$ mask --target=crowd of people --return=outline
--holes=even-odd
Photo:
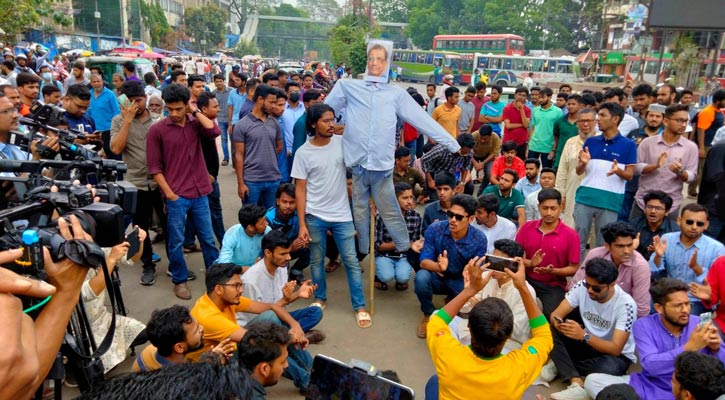
[[[391,84],[350,79],[342,72],[325,72],[329,86],[314,85],[321,73],[300,75],[270,68],[251,77],[238,66],[228,74],[199,75],[181,63],[170,66],[168,77],[137,76],[131,61],[115,91],[100,71],[88,71],[78,60],[63,85],[43,85],[44,79],[31,71],[15,70],[14,82],[0,86],[0,151],[2,158],[28,160],[42,157],[38,144],[59,151],[58,139],[52,135],[25,150],[6,142],[36,101],[63,106],[63,119],[48,124],[87,133],[82,144],[128,164],[126,179],[138,189],[138,207],[130,222],[140,231],[138,254],[128,254],[128,241],[106,250],[108,268],[127,262],[141,262],[140,285],[155,285],[158,264],[167,264],[176,298],[195,301],[192,308],[162,303],[146,324],[129,318],[118,319],[112,348],[102,357],[105,372],[126,358],[128,348],[149,341],[133,362],[137,374],[106,382],[83,395],[88,398],[129,398],[146,383],[181,375],[236,382],[223,390],[243,398],[264,398],[266,388],[286,375],[303,394],[309,389],[312,357],[306,346],[326,339],[318,328],[328,301],[326,275],[344,266],[356,326],[365,330],[374,324],[363,291],[361,260],[373,256],[376,290],[408,291],[411,281],[422,313],[415,335],[426,340],[437,373],[426,384],[425,398],[467,398],[483,389],[494,398],[518,398],[533,384],[546,384],[558,377],[570,385],[551,399],[600,399],[628,384],[635,392],[619,398],[714,400],[725,391],[725,349],[721,348],[725,314],[716,311],[725,290],[724,204],[725,90],[713,91],[709,105],[695,112],[692,92],[664,84],[654,88],[646,83],[574,93],[571,86],[518,88],[508,104],[502,98],[503,88],[480,81],[466,88],[427,86],[426,95]],[[50,267],[50,287],[14,276],[1,285],[3,293],[56,294],[35,323],[34,341],[56,351],[62,335],[43,330],[50,323],[65,325],[78,295],[95,318],[94,337],[103,338],[109,322],[103,276],[66,261],[64,268]],[[1,393],[26,394],[39,385],[49,367],[48,354],[22,340],[24,368],[9,373],[33,375],[31,382],[6,386]],[[233,168],[239,202],[238,223],[224,225],[221,196],[234,196],[234,189],[218,185],[220,168]],[[366,75],[381,77],[390,69],[386,47],[370,46]],[[192,293],[187,282],[197,278],[183,254],[202,252],[206,293]],[[72,230],[61,221],[67,241],[85,238],[76,220]],[[13,332],[28,335],[29,321],[13,316]],[[154,254],[151,231],[164,248],[163,254]],[[10,296],[2,295],[8,305],[2,312],[18,311]],[[299,300],[311,303],[288,312],[288,306]],[[436,304],[435,295],[446,296],[443,308]],[[629,372],[638,363],[642,372]]]

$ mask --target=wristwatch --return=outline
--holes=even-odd
[[[589,332],[585,330],[584,333],[583,342],[587,344],[590,339],[590,335]]]
[[[195,117],[198,112],[199,114],[200,110],[198,109],[194,109],[196,110],[193,110],[191,114]]]

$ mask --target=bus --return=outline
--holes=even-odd
[[[489,84],[496,84],[504,87],[520,85],[529,73],[533,73],[533,79],[536,84],[545,84],[549,82],[573,82],[579,79],[580,71],[579,65],[574,57],[518,56],[497,55],[476,53],[473,62],[473,66],[487,74]]]
[[[472,63],[472,56],[469,65],[464,66],[461,62],[462,55],[452,52],[419,50],[397,49],[393,49],[393,55],[392,68],[402,67],[402,73],[399,77],[400,81],[404,81],[439,84],[444,74],[452,74],[458,81],[463,72],[462,68],[468,68],[469,77]]]
[[[474,53],[478,52],[495,54],[516,55],[524,55],[524,38],[520,36],[512,34],[476,34],[472,35],[434,35],[432,49],[442,51],[450,51],[462,53]]]

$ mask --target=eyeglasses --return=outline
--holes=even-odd
[[[679,124],[685,124],[689,122],[689,119],[670,119],[670,120],[675,122]]]
[[[219,284],[222,286],[228,286],[233,287],[239,292],[241,292],[243,289],[243,283],[236,283],[234,284]]]
[[[645,206],[646,211],[647,210],[658,211],[664,211],[667,210],[663,207],[659,206],[654,206],[649,205]]]
[[[577,120],[577,123],[587,123],[587,124],[595,122],[595,120],[593,119],[581,119]]]
[[[685,310],[691,308],[691,302],[687,302],[671,304],[664,303],[666,304],[663,304],[667,307],[669,307],[680,310]]]
[[[706,223],[702,221],[696,221],[689,219],[685,220],[685,222],[686,225],[691,225],[696,224],[697,227],[704,227]]]
[[[378,57],[368,57],[368,62],[371,63],[377,62],[382,63],[386,62],[387,60],[386,58]]]
[[[462,221],[467,217],[464,215],[457,214],[450,211],[447,211],[446,214],[448,218],[448,219],[455,218],[458,222]]]
[[[13,115],[19,111],[17,109],[13,107],[13,108],[8,109],[1,111],[0,110],[0,115]]]
[[[608,286],[609,285],[592,285],[584,281],[583,284],[584,287],[588,289],[591,288],[594,293],[600,293],[604,288]]]
[[[75,105],[78,109],[82,111],[83,110],[88,110],[89,106],[85,105],[80,105],[73,100],[73,101],[70,102]]]

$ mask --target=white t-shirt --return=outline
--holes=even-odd
[[[302,179],[307,181],[306,213],[310,214],[327,222],[347,222],[352,221],[352,217],[349,200],[347,194],[346,171],[343,158],[342,145],[342,135],[333,135],[329,144],[325,146],[315,146],[309,141],[302,145],[295,154],[291,175],[294,179]]]
[[[274,276],[268,273],[263,257],[245,272],[242,276],[244,296],[254,301],[265,303],[275,303],[282,298],[282,289],[288,280],[288,273],[286,267],[276,268]],[[237,313],[237,320],[242,327],[259,314],[241,313]]]
[[[515,240],[516,233],[517,229],[515,224],[506,218],[497,217],[497,222],[494,226],[490,228],[485,225],[479,225],[474,218],[472,225],[482,231],[483,231],[487,239],[487,253],[492,254],[494,250],[494,241],[501,239],[508,239]]]
[[[617,285],[614,286],[615,293],[610,300],[605,303],[596,302],[590,298],[582,280],[574,285],[566,294],[565,298],[573,308],[579,307],[581,317],[584,323],[585,329],[592,335],[604,340],[610,341],[616,329],[630,334],[622,351],[622,355],[636,363],[635,344],[632,332],[632,327],[637,318],[637,308],[634,299]]]

